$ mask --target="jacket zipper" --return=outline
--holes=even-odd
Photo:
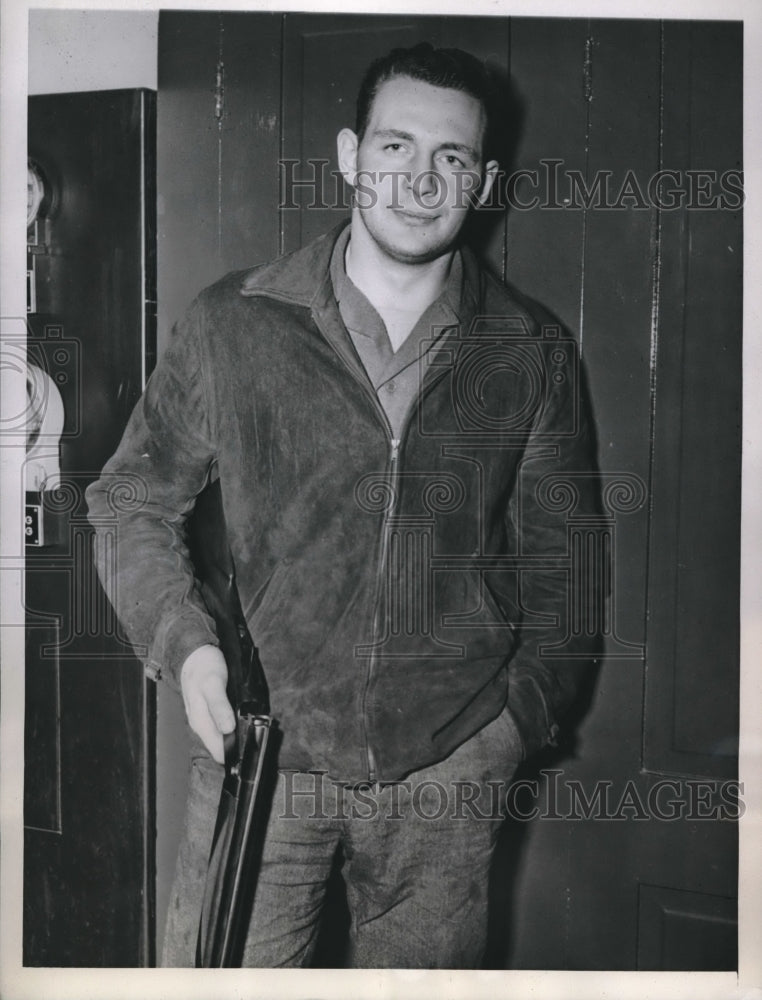
[[[396,511],[399,498],[399,488],[397,476],[401,444],[405,439],[416,409],[421,403],[424,393],[440,378],[436,378],[421,390],[408,411],[399,432],[400,438],[390,438],[389,482],[392,487],[392,501],[384,513],[379,550],[374,601],[374,611],[372,635],[372,647],[361,705],[363,730],[366,750],[369,783],[375,783],[377,779],[377,769],[374,754],[368,737],[367,718],[367,698],[378,658],[377,647],[380,638],[381,612],[381,599],[384,593],[384,575],[388,558],[390,531],[390,524]],[[372,394],[373,399],[388,430],[392,430],[384,410],[376,396]]]
[[[366,749],[368,772],[368,780],[372,783],[376,781],[376,762],[368,736],[367,721],[367,697],[378,660],[377,645],[380,640],[382,617],[382,599],[386,591],[384,587],[384,577],[387,565],[391,522],[396,509],[398,494],[396,483],[400,443],[400,439],[392,438],[388,471],[388,479],[392,492],[392,500],[384,513],[380,540],[374,600],[374,611],[372,637],[372,649],[369,661],[362,701],[362,716]]]
[[[361,721],[365,746],[369,783],[375,783],[377,779],[377,765],[368,736],[367,713],[367,700],[372,679],[377,663],[376,645],[379,640],[379,631],[381,612],[380,602],[383,591],[383,578],[387,561],[391,519],[396,510],[398,493],[396,489],[391,506],[384,514],[381,534],[374,600],[373,626],[371,638],[372,646],[361,703]],[[398,438],[391,437],[392,429],[387,416],[375,392],[367,381],[359,379],[323,328],[319,318],[313,310],[312,317],[315,324],[353,378],[363,389],[372,403],[388,436],[390,447],[389,480],[393,482],[397,474],[400,447],[412,420],[412,416],[427,391],[447,373],[443,370],[421,390],[408,411]]]

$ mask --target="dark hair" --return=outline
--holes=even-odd
[[[486,121],[483,156],[485,161],[490,158],[493,145],[493,134],[497,91],[496,84],[487,68],[478,58],[458,48],[435,49],[429,42],[422,42],[410,48],[397,48],[377,59],[370,65],[361,83],[357,97],[355,133],[361,142],[367,127],[373,101],[381,85],[394,77],[409,77],[435,86],[462,91],[479,101],[484,108]]]

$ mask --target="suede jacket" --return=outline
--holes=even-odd
[[[420,390],[401,437],[393,441],[385,415],[339,316],[328,269],[336,230],[295,253],[250,271],[228,275],[201,294],[178,325],[133,414],[117,451],[88,492],[90,518],[97,532],[117,539],[116,560],[101,559],[100,575],[130,640],[143,649],[148,675],[178,684],[182,662],[198,645],[217,642],[214,625],[200,595],[184,537],[185,521],[216,462],[242,608],[268,678],[273,713],[283,730],[280,767],[325,771],[341,781],[394,780],[443,758],[504,710],[513,715],[528,755],[555,738],[559,716],[572,700],[592,649],[590,630],[579,625],[570,554],[570,520],[595,512],[594,450],[575,342],[535,306],[489,276],[464,248],[464,300],[470,323],[444,331],[441,347],[420,357]]]

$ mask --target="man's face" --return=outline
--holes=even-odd
[[[380,86],[373,101],[366,131],[358,147],[355,134],[346,128],[339,135],[339,160],[344,176],[355,189],[356,203],[352,221],[362,225],[378,247],[390,258],[405,263],[422,263],[437,258],[452,249],[472,205],[486,198],[498,165],[493,161],[483,167],[481,154],[486,117],[479,101],[460,91],[435,86],[407,77],[395,77]]]

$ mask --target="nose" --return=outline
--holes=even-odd
[[[412,178],[412,190],[414,198],[418,199],[427,205],[438,200],[442,187],[443,181],[437,168],[435,159],[433,154],[421,152],[416,158]]]

